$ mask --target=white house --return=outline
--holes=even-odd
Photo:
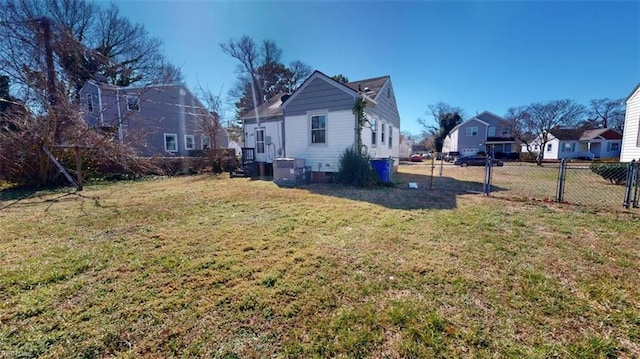
[[[633,160],[640,160],[640,84],[638,84],[627,98],[626,101],[626,109],[625,120],[622,143],[622,148],[620,158],[620,162],[629,162]]]
[[[545,148],[541,149],[541,140],[539,136],[528,144],[532,152],[538,154],[542,149],[543,155],[543,159],[548,160],[573,159],[576,158],[593,159],[600,158],[618,158],[620,155],[620,150],[622,139],[622,134],[616,130],[607,128],[582,130],[578,129],[553,129],[549,131]],[[522,154],[527,152],[527,144],[522,144]]]
[[[319,71],[314,71],[303,83],[300,88],[290,95],[277,95],[241,117],[244,124],[244,143],[247,148],[255,148],[255,162],[270,164],[277,158],[285,157],[305,160],[305,166],[310,166],[314,180],[328,177],[339,170],[339,159],[345,149],[357,143],[357,120],[353,110],[357,99],[362,98],[366,103],[365,111],[369,124],[362,129],[362,143],[372,158],[392,158],[396,169],[399,162],[400,120],[390,76],[386,76],[345,83],[338,82]]]

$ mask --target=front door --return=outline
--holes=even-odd
[[[264,162],[266,161],[265,152],[265,129],[263,128],[256,128],[255,133],[255,148],[256,162]]]

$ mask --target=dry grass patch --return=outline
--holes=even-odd
[[[282,189],[269,182],[199,176],[88,186],[82,197],[58,192],[37,193],[25,200],[7,199],[0,201],[0,297],[0,353],[7,357],[265,357],[563,357],[637,357],[640,321],[639,225],[637,219],[625,214],[599,214],[551,206],[509,202],[478,196],[392,188],[364,190],[328,185],[314,185],[298,189]],[[395,177],[399,182],[422,179],[408,172]]]

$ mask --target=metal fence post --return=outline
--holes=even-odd
[[[635,160],[631,160],[633,161],[627,165],[627,173],[625,187],[625,195],[623,204],[624,208],[629,209],[631,204],[632,196],[633,189],[634,185]]]
[[[484,188],[484,192],[486,196],[489,196],[491,191],[492,169],[493,158],[493,154],[492,152],[490,156],[489,156],[485,165],[485,175]]]
[[[429,189],[432,190],[433,190],[433,178],[435,166],[435,159],[437,155],[433,155],[431,159],[431,169],[430,184]]]
[[[634,174],[634,181],[633,181],[635,185],[634,191],[633,208],[640,208],[639,203],[639,198],[640,194],[639,192],[640,180],[640,176],[638,170],[638,164],[636,161],[634,164],[633,162]]]
[[[563,202],[564,191],[566,172],[566,159],[562,159],[560,164],[558,182],[557,187],[556,200],[559,204]]]

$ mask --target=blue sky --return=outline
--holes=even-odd
[[[166,58],[182,68],[188,85],[195,91],[198,82],[216,92],[221,89],[225,95],[235,79],[235,60],[222,52],[218,43],[247,34],[257,41],[272,39],[282,48],[284,63],[300,60],[330,76],[340,73],[352,80],[391,75],[401,118],[401,130],[419,134],[422,130],[416,119],[424,116],[428,105],[441,101],[463,108],[468,116],[487,110],[503,116],[508,107],[567,98],[586,104],[593,98],[625,98],[640,80],[640,1],[620,2],[615,1],[563,2],[537,1],[422,1],[334,2],[160,1],[116,1],[123,15],[145,26],[150,35],[163,40]]]

